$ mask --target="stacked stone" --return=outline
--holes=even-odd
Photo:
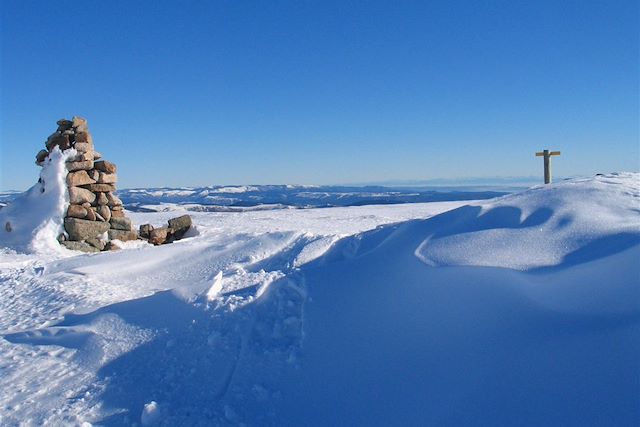
[[[129,219],[125,216],[122,202],[115,194],[117,178],[116,165],[101,158],[101,154],[95,151],[92,138],[89,132],[86,119],[77,116],[70,120],[62,119],[57,122],[58,128],[46,141],[46,150],[41,150],[36,157],[36,163],[42,166],[51,151],[57,146],[63,151],[74,148],[77,154],[69,158],[66,164],[68,172],[66,179],[69,196],[69,204],[64,221],[65,234],[59,236],[60,243],[70,249],[92,252],[113,248],[109,241],[116,239],[123,241],[134,240],[139,238]]]

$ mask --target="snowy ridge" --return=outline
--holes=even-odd
[[[640,228],[638,222],[638,174],[614,174],[585,180],[569,181],[486,202],[449,202],[401,205],[235,212],[194,212],[195,231],[189,238],[159,248],[134,243],[119,252],[51,259],[0,249],[0,371],[0,425],[20,424],[177,425],[633,425],[640,415],[637,404],[640,350]],[[133,222],[162,223],[175,212],[138,212],[131,215]]]

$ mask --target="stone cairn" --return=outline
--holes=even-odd
[[[119,248],[110,242],[114,240],[127,241],[139,239],[139,234],[125,215],[122,201],[114,194],[117,180],[116,165],[106,160],[101,160],[102,156],[95,150],[92,138],[89,132],[86,119],[75,116],[72,120],[62,119],[57,122],[58,128],[46,141],[46,150],[41,150],[36,156],[36,164],[42,166],[50,153],[56,146],[63,151],[73,148],[78,153],[67,160],[66,165],[68,172],[66,179],[69,196],[69,203],[64,220],[65,233],[61,234],[58,239],[60,243],[69,249],[87,252],[94,252]],[[156,245],[180,239],[191,226],[191,218],[187,215],[170,220],[169,227],[163,227],[156,230],[149,224],[141,226],[142,238]]]

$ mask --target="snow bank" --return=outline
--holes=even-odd
[[[638,241],[638,174],[620,174],[555,184],[480,205],[442,204],[232,213],[197,213],[200,234],[165,247],[128,248],[111,253],[3,268],[0,252],[0,327],[6,332],[0,342],[0,414],[11,424],[62,424],[85,420],[100,425],[419,425],[621,425],[636,425],[640,415],[637,397],[640,392],[640,245]],[[164,222],[171,213],[139,213],[140,222]]]
[[[416,255],[428,265],[439,266],[471,265],[501,267],[522,270],[555,266],[564,263],[579,263],[625,249],[640,242],[640,174],[624,173],[601,176],[591,179],[570,180],[549,186],[540,186],[521,193],[506,196],[479,206],[467,206],[448,213],[439,220],[439,225],[416,250]]]
[[[41,171],[39,181],[28,190],[20,195],[7,206],[0,210],[0,247],[12,249],[18,252],[35,253],[62,253],[66,252],[57,241],[57,237],[63,230],[63,219],[69,198],[65,179],[67,174],[65,163],[67,158],[77,153],[72,149],[62,153],[57,146],[45,161]]]

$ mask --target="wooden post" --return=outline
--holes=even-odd
[[[556,151],[550,152],[547,148],[542,152],[538,152],[534,154],[537,156],[544,156],[544,180],[545,184],[550,184],[552,180],[551,175],[551,166],[550,157],[556,155],[560,155],[561,153],[560,151]]]

